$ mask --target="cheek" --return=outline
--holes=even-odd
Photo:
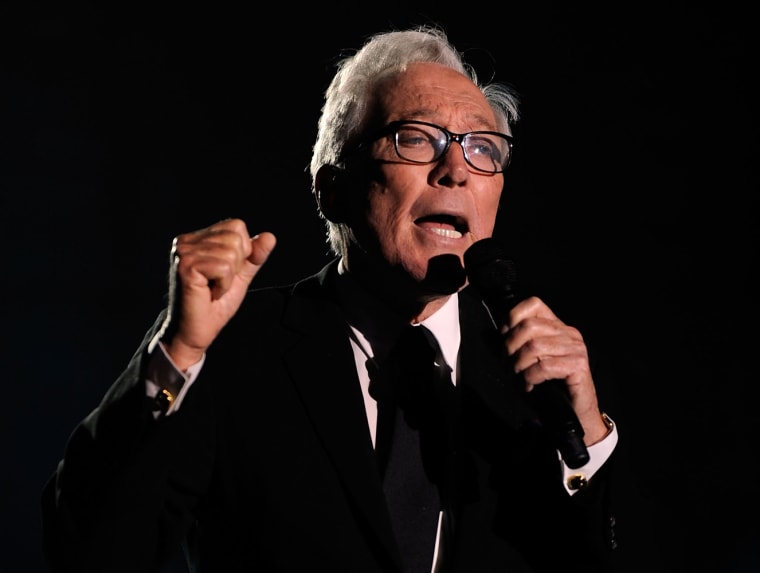
[[[369,188],[367,198],[367,208],[366,217],[375,229],[378,235],[390,235],[406,220],[417,195],[413,186],[409,185],[408,177],[398,177],[392,168],[383,173],[383,178]]]
[[[359,228],[363,229],[363,242],[370,241],[382,244],[388,242],[395,234],[400,224],[401,215],[404,211],[403,195],[398,195],[390,192],[388,188],[378,184],[371,186],[368,191],[363,211],[360,215],[362,221],[357,221]]]
[[[401,223],[401,218],[404,211],[404,205],[400,198],[386,191],[371,193],[368,199],[366,215],[366,220],[373,233],[380,239],[388,238],[393,236]]]
[[[477,210],[478,214],[477,221],[477,228],[472,231],[480,238],[492,235],[500,205],[501,193],[501,186],[496,190],[483,190],[477,194]]]

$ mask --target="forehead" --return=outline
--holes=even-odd
[[[377,93],[378,110],[384,123],[400,119],[421,119],[441,124],[452,129],[459,127],[470,129],[496,129],[496,120],[492,109],[478,87],[466,76],[441,64],[429,63],[415,63],[379,83]]]

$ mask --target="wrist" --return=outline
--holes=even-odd
[[[586,430],[584,426],[585,436],[584,442],[588,446],[590,446],[600,442],[609,436],[612,432],[614,427],[614,423],[605,412],[599,412],[598,416],[596,416],[594,421]]]
[[[182,372],[186,372],[189,368],[202,360],[205,353],[205,349],[201,349],[193,346],[188,345],[176,339],[164,340],[160,342],[166,354],[174,365]]]

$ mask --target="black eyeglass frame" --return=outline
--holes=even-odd
[[[437,162],[446,155],[453,141],[459,143],[462,148],[465,161],[474,169],[482,173],[495,174],[502,173],[508,169],[512,159],[514,137],[507,134],[495,131],[479,130],[463,133],[455,133],[439,125],[419,120],[397,120],[389,123],[358,143],[354,150],[356,152],[367,147],[370,143],[388,135],[393,135],[394,151],[402,160],[417,164],[429,164]],[[437,157],[429,161],[421,161],[407,158],[398,150],[398,127],[411,124],[425,126],[440,130],[446,135],[446,144]],[[488,135],[500,137],[507,141],[509,154],[505,165],[499,170],[494,171],[483,169],[473,164],[467,154],[464,144],[465,138],[472,135]],[[353,155],[352,152],[346,155]]]

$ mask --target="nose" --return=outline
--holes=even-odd
[[[435,164],[431,174],[434,180],[440,184],[455,185],[459,185],[465,182],[469,177],[470,173],[469,166],[464,155],[464,150],[461,144],[457,141],[452,141],[448,148]]]

